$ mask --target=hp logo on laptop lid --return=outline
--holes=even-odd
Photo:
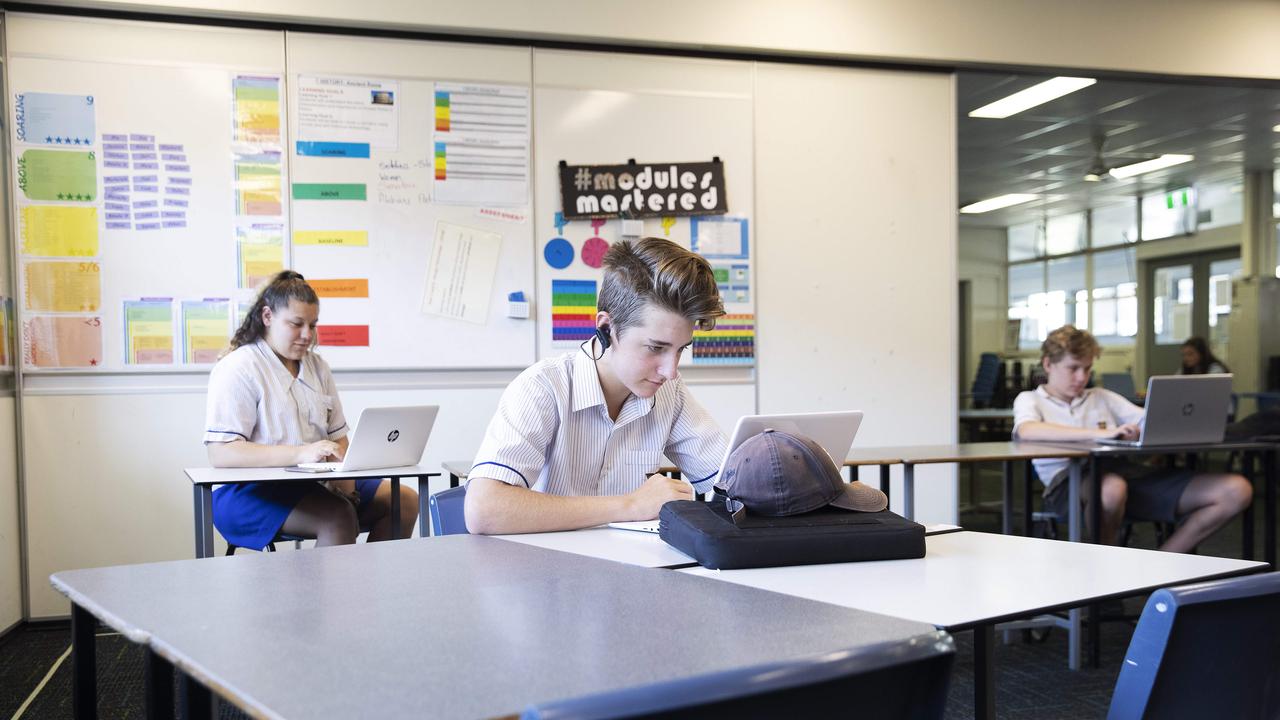
[[[399,438],[400,434],[398,430],[392,430],[387,437],[387,442],[395,442]]]
[[[1181,411],[1183,416],[1189,416],[1193,414],[1195,410],[1195,403],[1185,403],[1182,407]]]

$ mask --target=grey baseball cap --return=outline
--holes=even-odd
[[[838,468],[829,455],[818,443],[807,437],[769,429],[745,441],[730,454],[716,487],[728,497],[727,506],[736,523],[740,523],[748,513],[773,517],[797,515],[829,506],[851,511],[876,512],[884,510],[888,503],[886,495],[877,489],[856,481],[845,484]]]

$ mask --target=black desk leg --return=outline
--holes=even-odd
[[[1009,535],[1013,533],[1013,461],[1006,460],[1002,462],[1003,476],[1002,526],[1002,534]]]
[[[96,695],[95,635],[96,620],[88,611],[73,602],[72,607],[72,633],[73,715],[78,720],[97,718]]]
[[[975,658],[974,673],[974,714],[975,720],[992,720],[996,717],[995,708],[995,675],[994,656],[995,640],[994,625],[984,624],[973,629]]]
[[[1242,457],[1242,470],[1254,491],[1254,500],[1245,508],[1242,514],[1242,558],[1253,561],[1255,550],[1254,525],[1256,501],[1257,476],[1256,469],[1256,453],[1247,450]]]
[[[401,519],[400,510],[401,506],[400,489],[400,478],[394,477],[390,479],[391,485],[391,531],[392,539],[396,540],[401,539]]]
[[[887,500],[891,499],[890,490],[890,465],[886,464],[879,465],[879,475],[880,489],[885,495]]]
[[[1264,473],[1265,479],[1264,502],[1264,560],[1276,569],[1276,480],[1276,455],[1277,451],[1274,447],[1264,452]]]
[[[147,649],[144,660],[146,716],[149,720],[169,719],[174,717],[174,669],[171,663],[158,655],[153,650]]]
[[[179,696],[181,705],[179,715],[184,720],[212,720],[212,696],[207,687],[193,679],[184,672],[179,673]]]
[[[1031,461],[1027,460],[1024,464],[1023,503],[1023,534],[1028,537],[1032,535],[1033,518],[1032,503],[1032,495],[1034,483],[1034,467]]]
[[[452,472],[449,473],[450,483],[450,488],[454,488],[458,487],[460,483],[460,479],[458,475]]]
[[[1091,458],[1090,482],[1091,494],[1089,501],[1092,526],[1090,535],[1093,542],[1099,544],[1104,544],[1101,525],[1102,515],[1101,488],[1101,477],[1097,458]],[[1088,627],[1089,661],[1090,667],[1097,669],[1100,665],[1100,606],[1095,603],[1088,606]]]

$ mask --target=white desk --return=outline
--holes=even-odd
[[[414,465],[391,468],[370,469],[361,471],[322,473],[315,474],[288,472],[281,468],[188,468],[183,471],[192,484],[195,528],[195,550],[197,559],[212,556],[214,547],[212,513],[212,492],[215,485],[263,482],[310,482],[353,479],[390,479],[392,484],[392,535],[399,538],[399,483],[402,478],[417,478],[419,482],[419,536],[429,536],[428,496],[426,482],[440,473],[428,471],[426,466]]]
[[[1110,599],[1145,593],[1157,588],[1265,570],[1266,563],[965,531],[927,536],[927,556],[920,559],[719,571],[696,567],[679,571],[790,595],[927,623],[948,631],[975,630],[975,696],[977,717],[994,717],[994,674],[991,655],[995,623]]]
[[[603,526],[573,531],[493,536],[500,539],[549,549],[650,568],[674,568],[696,566],[696,561],[668,545],[655,533],[621,530]]]

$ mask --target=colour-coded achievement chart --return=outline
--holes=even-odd
[[[580,342],[594,335],[597,295],[597,282],[593,280],[556,280],[552,279],[552,342]]]
[[[695,331],[693,341],[693,363],[698,364],[718,364],[722,365],[749,364],[754,362],[755,331],[753,314],[729,314],[718,319],[714,331]]]
[[[142,298],[137,300],[127,300],[123,301],[124,321],[125,361],[126,365],[143,364],[174,364],[173,298]]]
[[[95,135],[94,97],[90,95],[78,95],[32,92],[17,94],[15,98],[15,132],[19,142],[67,147],[92,146]]]
[[[230,300],[226,298],[206,298],[202,300],[185,300],[181,302],[182,324],[183,362],[187,364],[211,364],[215,363],[221,350],[227,347],[230,330]]]

